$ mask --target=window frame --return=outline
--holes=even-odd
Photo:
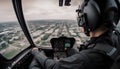
[[[0,56],[5,60],[3,61],[12,62],[14,60],[18,59],[19,58],[27,52],[27,53],[31,51],[31,48],[36,47],[36,46],[33,41],[33,38],[31,36],[27,23],[25,21],[23,12],[22,7],[22,0],[11,0],[11,2],[13,6],[11,8],[13,7],[16,17],[21,28],[23,32],[23,33],[25,36],[30,45],[19,53],[14,56],[13,58],[9,59],[5,58],[4,56],[0,54]]]
[[[22,6],[22,0],[12,0],[13,5],[15,13],[17,17],[19,23],[21,27],[23,32],[25,35],[27,39],[30,44],[30,46],[35,47],[35,44],[32,37],[31,36],[29,29],[24,17]]]

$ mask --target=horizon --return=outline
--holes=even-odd
[[[77,21],[77,20],[65,19],[38,19],[34,20],[28,20],[25,22],[32,21],[42,21],[51,20],[55,21],[60,20],[60,21],[64,20],[71,21]],[[19,22],[17,21],[2,21],[4,22],[0,22],[1,23],[8,23],[15,22]]]

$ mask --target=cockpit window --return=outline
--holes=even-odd
[[[119,33],[120,31],[120,20],[117,26]]]
[[[23,33],[21,28],[18,22],[15,14],[14,11],[12,4],[12,1],[10,0],[0,0],[0,54],[4,56],[5,58],[10,59],[17,55],[17,54],[26,48],[30,45],[27,40],[24,34]]]
[[[78,27],[76,19],[76,9],[78,8],[78,4],[81,2],[78,0],[74,0],[71,2],[72,6],[66,7],[59,7],[59,5],[58,0],[23,0],[22,2],[23,10],[25,18],[30,30],[32,36],[34,41],[37,46],[50,46],[50,39],[55,37],[59,37],[63,35],[69,37],[74,37],[76,40],[76,45],[78,45],[78,46],[86,39],[88,38],[82,33],[80,28]]]

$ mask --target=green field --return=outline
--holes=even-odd
[[[19,53],[21,51],[15,50],[11,50],[13,51],[8,52],[2,55],[8,59],[12,59],[15,55]]]

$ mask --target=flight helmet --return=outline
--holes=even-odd
[[[103,25],[106,25],[108,28],[113,29],[118,23],[119,19],[118,12],[119,14],[118,9],[118,7],[115,1],[116,0],[84,0],[84,1],[81,6],[80,4],[78,8],[76,11],[78,15],[77,18],[78,25],[81,27],[83,27],[86,35],[89,36],[89,32],[92,31],[94,31]]]

